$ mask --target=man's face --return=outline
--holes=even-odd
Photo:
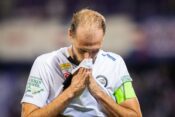
[[[76,35],[73,37],[71,37],[71,42],[73,46],[72,51],[73,57],[75,58],[72,58],[77,60],[75,61],[81,62],[85,57],[85,56],[89,58],[95,59],[98,52],[102,46],[103,38],[104,37],[103,30],[96,27],[91,27],[90,30],[88,29],[84,26],[80,26],[77,28]]]

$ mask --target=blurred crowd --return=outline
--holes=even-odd
[[[143,117],[174,117],[175,115],[175,77],[175,4],[175,0],[133,0],[132,2],[129,0],[89,0],[85,1],[77,0],[16,0],[0,0],[0,43],[3,42],[3,35],[1,27],[4,22],[9,22],[12,20],[28,19],[33,18],[46,21],[50,21],[50,19],[59,19],[62,25],[67,26],[71,16],[77,9],[86,8],[92,8],[101,12],[110,20],[112,16],[124,14],[131,19],[133,27],[129,34],[122,33],[124,35],[128,35],[129,39],[126,41],[120,33],[122,28],[117,29],[119,32],[120,37],[116,37],[104,48],[106,49],[110,48],[109,46],[113,44],[115,45],[114,40],[119,38],[126,43],[121,48],[128,48],[127,44],[132,46],[125,53],[112,49],[116,53],[121,54],[125,61],[132,78],[135,90],[141,105]],[[20,101],[23,95],[30,69],[35,58],[23,61],[10,58],[9,56],[9,61],[4,61],[3,56],[5,51],[9,52],[11,50],[0,50],[0,112],[2,117],[20,117],[21,108]],[[58,48],[66,45],[63,41],[56,46]],[[37,55],[45,52],[45,50],[40,50]],[[56,48],[47,48],[50,51]],[[64,31],[61,35],[65,35]],[[62,29],[65,30],[66,26]],[[35,56],[36,58],[36,54],[34,51]],[[113,27],[108,27],[109,29]],[[115,27],[113,31],[115,32]]]

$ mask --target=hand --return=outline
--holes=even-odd
[[[70,89],[71,87],[74,92],[75,90],[75,94],[76,96],[81,94],[83,92],[87,85],[88,84],[89,70],[84,68],[80,68],[77,73],[73,76],[70,87]]]
[[[90,72],[89,75],[89,81],[88,88],[90,92],[93,96],[98,97],[98,95],[99,95],[104,92],[102,90],[101,88],[93,77],[92,74],[92,72]]]

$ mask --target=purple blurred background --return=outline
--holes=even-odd
[[[91,8],[100,12],[106,17],[107,23],[107,31],[103,48],[105,50],[112,51],[121,55],[124,59],[127,65],[129,71],[134,81],[133,83],[140,102],[143,115],[143,117],[174,117],[175,115],[175,69],[175,0],[88,0],[84,1],[80,0],[1,0],[0,3],[0,109],[1,117],[20,117],[21,108],[20,101],[24,92],[27,79],[33,62],[38,55],[55,50],[61,47],[69,45],[66,32],[69,26],[72,14],[76,11],[82,8]]]

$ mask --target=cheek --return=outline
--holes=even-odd
[[[80,61],[82,61],[84,59],[84,55],[80,53],[77,51],[75,51],[75,55],[77,60]]]
[[[83,58],[84,58],[82,54],[78,54],[77,57],[80,62]]]

